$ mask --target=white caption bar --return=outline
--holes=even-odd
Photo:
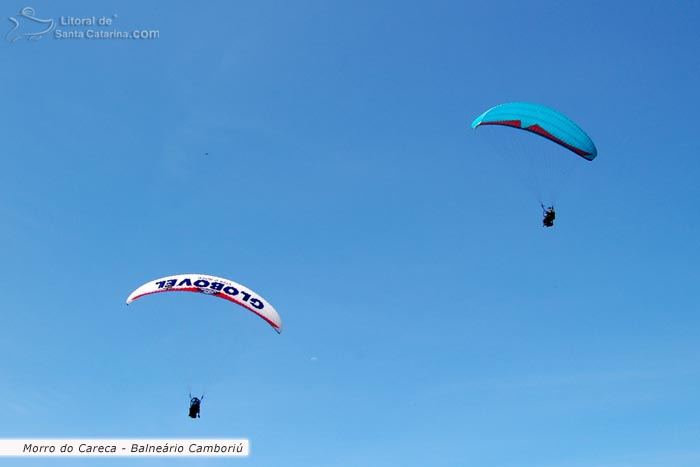
[[[98,457],[153,456],[249,456],[249,441],[245,439],[0,439],[0,456],[75,456]]]

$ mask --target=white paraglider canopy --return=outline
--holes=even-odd
[[[143,296],[163,292],[174,292],[178,291],[202,293],[222,298],[237,304],[255,313],[270,324],[280,334],[282,330],[282,321],[276,310],[263,298],[245,286],[224,278],[200,274],[180,274],[161,278],[145,283],[130,294],[126,301],[126,305]]]

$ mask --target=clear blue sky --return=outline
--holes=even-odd
[[[194,2],[167,6],[162,2],[4,1],[0,77],[3,93],[0,187],[0,313],[1,437],[249,438],[252,452],[247,459],[4,459],[3,465],[236,465],[308,467],[400,466],[587,467],[700,466],[699,204],[700,3],[693,1],[532,1],[331,2],[319,1]],[[596,142],[600,156],[576,173],[559,204],[556,227],[543,230],[538,203],[511,176],[470,121],[490,106],[515,100],[547,104],[575,118]],[[194,294],[164,294],[124,305],[128,293],[147,280],[188,271],[224,276],[253,288],[277,307],[286,327],[280,336],[253,314],[223,301]],[[28,5],[42,18],[116,16],[115,29],[158,29],[157,40],[4,39],[20,9]],[[188,390],[207,393],[200,420],[186,418]]]

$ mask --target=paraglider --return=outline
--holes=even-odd
[[[245,286],[224,278],[214,276],[198,274],[180,274],[156,279],[140,286],[129,295],[126,301],[127,305],[144,296],[165,292],[194,292],[221,298],[241,306],[256,314],[270,325],[279,334],[282,330],[282,321],[276,310],[261,296]],[[189,418],[200,418],[200,410],[203,397],[194,397],[190,394]]]
[[[561,146],[570,152],[588,161],[594,160],[597,155],[597,149],[591,138],[573,121],[559,112],[546,106],[531,103],[515,102],[498,105],[488,110],[475,119],[471,125],[473,129],[486,125],[492,125],[503,126],[523,130],[540,136]],[[543,226],[552,227],[555,219],[555,212],[553,206],[545,209],[544,204],[540,198],[540,203],[543,209]],[[561,157],[557,153],[556,158]]]
[[[162,292],[195,292],[222,298],[239,305],[256,314],[268,323],[278,333],[282,333],[282,323],[281,318],[275,309],[262,297],[245,286],[224,278],[199,274],[183,274],[160,278],[143,284],[129,295],[126,302],[127,305],[144,296]]]
[[[547,227],[551,227],[554,225],[554,221],[556,217],[554,208],[555,207],[551,206],[545,210],[543,205],[543,226]]]
[[[203,394],[200,398],[194,397],[193,398],[190,392],[190,398],[189,417],[193,418],[200,418],[200,406],[204,396]]]

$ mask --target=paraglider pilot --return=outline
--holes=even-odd
[[[548,207],[545,211],[544,206],[542,206],[543,210],[543,226],[548,227],[552,227],[554,223],[555,217],[555,211],[553,206]]]
[[[192,397],[190,393],[190,398],[189,417],[194,418],[200,418],[200,408],[201,400],[202,402],[204,396],[200,396],[202,398]]]

